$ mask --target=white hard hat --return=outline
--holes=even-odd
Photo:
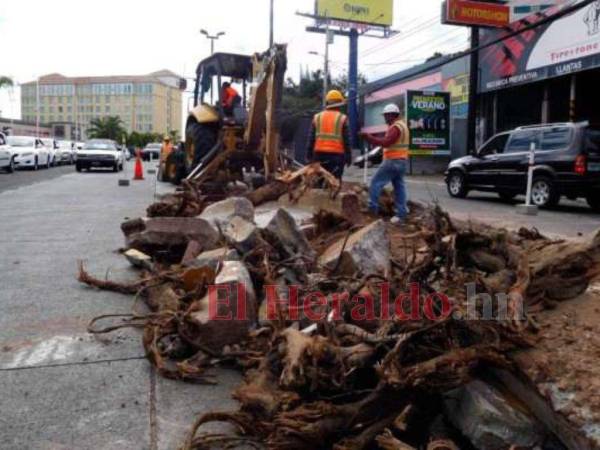
[[[400,114],[400,110],[398,106],[395,104],[391,103],[391,104],[386,105],[383,110],[383,114]]]

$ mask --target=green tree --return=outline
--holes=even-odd
[[[119,116],[108,116],[99,118],[92,119],[90,123],[91,127],[87,131],[88,136],[92,138],[105,139],[111,139],[121,143],[123,139],[127,134],[127,133],[124,127],[123,122]]]
[[[0,75],[0,89],[4,87],[12,87],[13,85],[14,84],[12,79],[6,76],[4,76]]]

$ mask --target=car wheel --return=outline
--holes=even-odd
[[[509,201],[513,200],[516,196],[518,194],[509,192],[504,192],[500,191],[502,192],[498,192],[498,194],[501,199],[505,201]]]
[[[592,193],[594,194],[589,194],[586,196],[586,200],[591,209],[596,212],[600,212],[600,193]]]
[[[184,160],[186,174],[188,174],[197,166],[201,163],[215,145],[217,142],[218,135],[213,124],[200,124],[196,122],[190,122],[186,129],[186,154]]]
[[[555,206],[560,201],[560,196],[557,192],[551,179],[547,177],[538,177],[533,180],[531,192],[531,202],[535,205],[542,208]]]
[[[10,162],[6,169],[7,173],[13,173],[15,170],[15,165],[14,158],[15,157],[11,158]]]
[[[447,181],[447,190],[450,196],[457,198],[464,198],[468,195],[468,190],[465,179],[464,175],[461,171],[453,170],[449,175]]]
[[[113,167],[113,172],[118,172],[118,170],[119,166],[118,163],[115,163]]]
[[[77,172],[81,172],[82,170],[82,166],[80,164],[76,164],[76,170]]]

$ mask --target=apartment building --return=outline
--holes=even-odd
[[[108,116],[119,116],[128,131],[166,133],[172,130],[177,130],[181,136],[182,92],[185,88],[185,80],[167,69],[145,75],[135,76],[66,77],[60,74],[50,74],[41,77],[37,80],[23,84],[21,90],[21,113],[23,121],[34,122],[38,119],[37,105],[39,104],[39,122],[44,123],[73,124],[73,130],[78,130],[73,138],[84,139],[92,119]]]

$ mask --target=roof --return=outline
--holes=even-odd
[[[252,56],[228,53],[216,53],[201,61],[198,65],[196,72],[199,76],[203,67],[208,74],[216,73],[216,69],[219,68],[222,75],[240,79],[244,79],[250,77],[252,73]]]
[[[380,79],[363,86],[360,92],[364,95],[377,91],[392,84],[412,78],[416,76],[420,76],[424,75],[428,72],[439,68],[439,66],[454,57],[456,55],[444,55],[424,63]]]
[[[68,77],[59,73],[53,73],[45,75],[39,77],[40,84],[74,84],[79,85],[86,84],[109,83],[134,83],[153,82],[165,84],[161,79],[168,78],[175,78],[179,79],[184,78],[169,70],[165,69],[143,75],[118,75],[96,76]],[[33,80],[22,85],[30,85],[35,84],[38,80]]]

